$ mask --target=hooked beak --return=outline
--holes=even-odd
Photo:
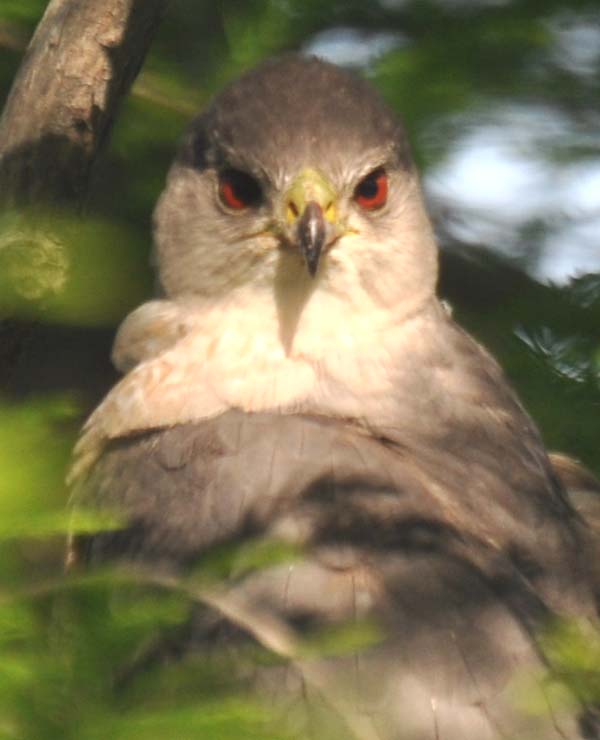
[[[325,220],[323,215],[323,211],[320,204],[315,201],[309,201],[297,223],[297,240],[302,254],[305,260],[308,271],[312,278],[315,276],[317,271],[322,248],[325,242],[326,232]]]
[[[285,195],[287,230],[291,242],[299,248],[311,278],[316,275],[324,246],[335,240],[342,232],[338,221],[336,203],[336,192],[329,182],[317,171],[308,169],[301,172]]]

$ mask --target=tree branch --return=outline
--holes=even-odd
[[[84,201],[93,164],[110,131],[118,105],[137,75],[168,0],[51,0],[29,45],[7,101],[0,125],[0,194],[5,203],[28,204],[44,201],[69,203],[80,207]]]

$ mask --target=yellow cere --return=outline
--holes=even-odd
[[[286,220],[290,224],[294,223],[302,214],[307,204],[312,201],[317,202],[322,208],[325,217],[330,223],[335,223],[337,218],[336,198],[337,194],[330,182],[317,170],[307,168],[300,173],[294,181],[285,195]]]

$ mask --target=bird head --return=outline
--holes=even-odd
[[[399,120],[370,84],[353,74],[316,58],[291,55],[271,60],[240,78],[216,97],[208,109],[192,123],[156,211],[156,258],[161,286],[168,297],[199,296],[217,300],[237,296],[249,301],[260,296],[296,296],[299,311],[316,295],[326,295],[363,311],[368,306],[386,310],[396,306],[409,314],[434,295],[437,272],[436,250],[404,130]]]

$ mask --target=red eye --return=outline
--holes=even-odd
[[[364,210],[375,210],[382,207],[387,202],[388,188],[388,176],[384,169],[380,167],[369,174],[359,182],[354,191],[354,199]]]
[[[253,177],[242,171],[233,169],[226,169],[219,173],[219,194],[222,201],[228,208],[235,210],[241,210],[259,205],[262,200],[262,190],[260,185]]]

